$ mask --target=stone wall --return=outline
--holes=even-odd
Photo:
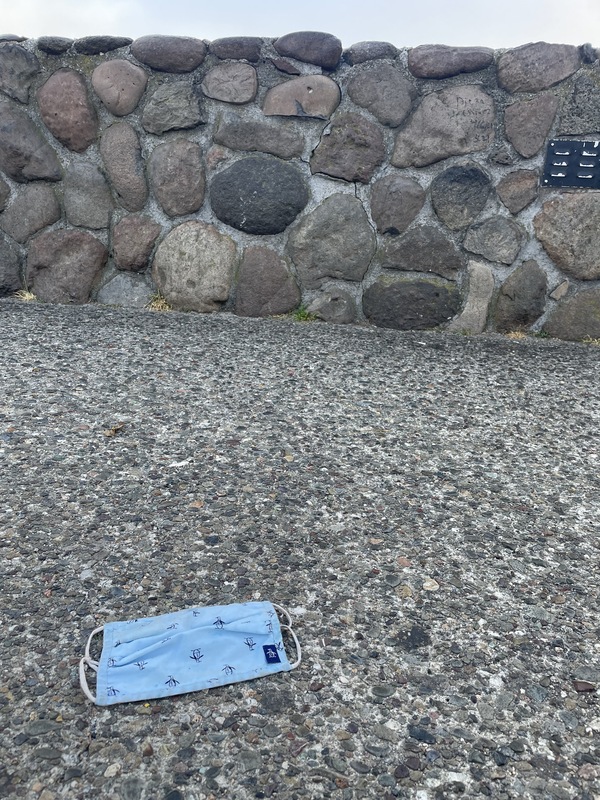
[[[600,139],[600,68],[595,48],[536,43],[505,51],[427,45],[405,50],[384,42],[362,42],[345,50],[332,34],[303,32],[272,40],[238,36],[209,43],[193,38],[149,36],[136,40],[102,36],[76,40],[48,37],[35,41],[3,36],[0,51],[0,294],[27,288],[42,302],[111,304],[142,307],[158,293],[175,309],[209,312],[223,309],[251,317],[284,314],[302,306],[325,321],[356,322],[400,329],[444,328],[465,332],[533,330],[568,339],[600,338],[600,194],[594,191],[541,189],[540,170],[549,136]]]

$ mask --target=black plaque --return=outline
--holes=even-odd
[[[542,186],[549,187],[570,187],[596,189],[600,189],[600,141],[552,140],[548,144],[542,180]]]

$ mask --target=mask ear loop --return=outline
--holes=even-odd
[[[93,696],[89,688],[85,672],[86,665],[88,667],[97,673],[98,672],[99,662],[91,658],[90,649],[91,642],[94,636],[103,631],[104,626],[100,626],[92,631],[86,644],[84,656],[81,659],[79,663],[79,677],[81,689],[89,700],[96,704],[97,698]]]
[[[297,654],[297,660],[290,664],[290,670],[295,669],[301,663],[302,655],[301,647],[298,639],[292,626],[292,620],[287,610],[278,604],[272,603],[273,607],[283,615],[286,619],[286,623],[281,623],[281,629],[289,632],[293,640]]]

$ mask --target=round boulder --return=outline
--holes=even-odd
[[[377,326],[402,330],[424,330],[436,328],[450,320],[458,312],[460,305],[460,296],[455,284],[447,284],[440,280],[430,279],[421,279],[415,280],[395,277],[383,274],[363,294],[363,310],[368,320]]]
[[[491,189],[491,180],[479,167],[472,163],[461,165],[454,165],[440,174],[433,180],[431,187],[431,198],[435,212],[448,228],[456,230],[469,226],[476,218],[482,210],[486,203]]]
[[[589,194],[579,192],[575,194],[563,194],[556,198],[545,203],[534,219],[535,231],[545,250],[557,266],[570,276],[579,280],[600,280],[600,197],[597,193]]]

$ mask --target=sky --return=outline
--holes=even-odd
[[[355,42],[370,40],[388,41],[399,47],[433,43],[463,46],[512,47],[534,41],[543,41],[577,45],[589,42],[600,48],[600,0],[419,0],[253,0],[113,0],[0,0],[1,33],[10,33],[33,38],[50,34],[74,38],[98,34],[120,35],[135,38],[150,34],[188,35],[208,40],[237,35],[275,37],[294,31],[316,30],[335,34],[347,48]]]

